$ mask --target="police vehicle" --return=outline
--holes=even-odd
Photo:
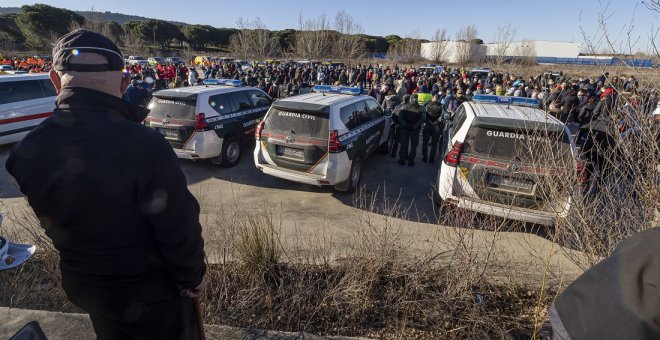
[[[492,69],[491,68],[483,67],[476,67],[469,72],[469,77],[472,78],[476,77],[481,79],[482,78],[487,78],[492,71]]]
[[[27,135],[30,131],[44,120],[53,114],[53,110],[55,109],[56,91],[48,75],[42,73],[40,74],[30,74],[0,75],[0,145],[17,142]]]
[[[570,132],[563,123],[539,109],[537,100],[525,98],[484,95],[475,95],[472,102],[465,102],[458,108],[451,121],[446,124],[441,145],[443,161],[438,172],[437,187],[434,193],[434,202],[444,207],[453,206],[510,219],[553,226],[558,218],[566,217],[571,205],[570,187],[564,184],[568,181],[558,178],[562,170],[574,171],[583,169],[577,157],[576,147]],[[586,179],[583,170],[576,179],[575,186]],[[555,191],[550,195],[549,183]]]
[[[445,69],[441,66],[436,64],[425,64],[419,67],[419,71],[422,72],[430,71],[431,74],[438,74],[443,72],[444,70]]]
[[[313,88],[314,92],[276,101],[257,128],[256,135],[257,142],[254,152],[254,161],[257,168],[266,174],[297,182],[318,186],[331,185],[340,191],[353,192],[359,187],[364,161],[377,150],[388,152],[393,144],[393,134],[391,130],[391,116],[384,113],[379,105],[371,96],[361,95],[359,88],[318,85]]]
[[[260,89],[249,87],[242,87],[240,80],[222,79],[206,79],[203,86],[197,86],[156,91],[149,105],[150,112],[145,122],[150,127],[160,132],[170,143],[179,158],[195,160],[202,159],[210,159],[212,163],[228,167],[236,166],[241,156],[244,142],[251,140],[254,131],[272,103],[272,99]]]

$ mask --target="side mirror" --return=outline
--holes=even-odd
[[[393,114],[393,110],[391,109],[384,109],[383,112],[384,116],[391,116]]]

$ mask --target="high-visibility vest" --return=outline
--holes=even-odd
[[[433,96],[429,93],[417,93],[417,97],[419,105],[423,105],[422,106],[427,104],[431,101],[432,97]]]

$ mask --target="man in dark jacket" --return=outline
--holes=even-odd
[[[658,284],[660,277],[660,258],[657,245],[660,241],[660,228],[653,228],[636,234],[621,242],[610,256],[588,270],[578,278],[558,297],[550,308],[549,315],[553,330],[553,339],[660,339],[660,290]]]
[[[59,253],[63,287],[70,301],[88,311],[98,339],[198,339],[193,300],[199,295],[204,287],[205,264],[198,203],[187,188],[186,179],[171,147],[159,133],[141,124],[148,112],[120,99],[130,79],[122,73],[123,58],[115,44],[100,34],[80,29],[63,36],[53,48],[54,68],[49,74],[58,93],[54,115],[43,122],[14,147],[6,163],[7,170],[15,178],[45,231]]]
[[[419,132],[424,120],[420,110],[417,95],[413,94],[410,98],[410,103],[403,105],[399,113],[400,133],[400,143],[399,164],[405,165],[406,159],[410,167],[415,165],[414,161],[419,140]]]
[[[426,115],[425,123],[423,131],[422,146],[422,161],[433,163],[436,155],[442,128],[441,123],[442,111],[442,107],[439,102],[439,96],[435,95],[429,104],[425,107]],[[428,153],[429,139],[431,143],[431,149],[430,154]]]
[[[563,98],[561,112],[559,119],[564,123],[577,121],[577,117],[578,109],[580,102],[578,97],[574,89],[569,89],[567,95]]]

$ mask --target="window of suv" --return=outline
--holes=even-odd
[[[357,122],[356,118],[354,114],[355,110],[355,106],[352,104],[341,108],[340,111],[340,118],[347,129],[351,130],[355,128],[357,126]]]
[[[220,94],[209,97],[208,103],[219,115],[223,115],[232,113],[236,111],[236,106],[232,98],[229,94]]]
[[[357,124],[360,125],[370,122],[372,118],[369,113],[368,108],[366,105],[365,101],[361,101],[354,104],[356,109],[355,114],[357,120]]]
[[[229,94],[232,98],[235,105],[236,105],[237,111],[241,111],[248,110],[254,108],[253,102],[248,97],[246,91],[240,91],[238,92],[233,92]]]
[[[370,114],[372,120],[374,120],[379,118],[383,116],[383,113],[381,107],[375,101],[371,100],[367,100],[366,103],[368,108],[369,116]]]
[[[458,131],[465,121],[467,117],[464,106],[462,104],[457,110],[454,116],[453,121],[451,132],[452,135],[455,135],[457,131]]]
[[[249,93],[250,98],[254,107],[259,108],[264,107],[268,107],[271,105],[271,101],[269,97],[264,93],[259,91],[251,90]]]

